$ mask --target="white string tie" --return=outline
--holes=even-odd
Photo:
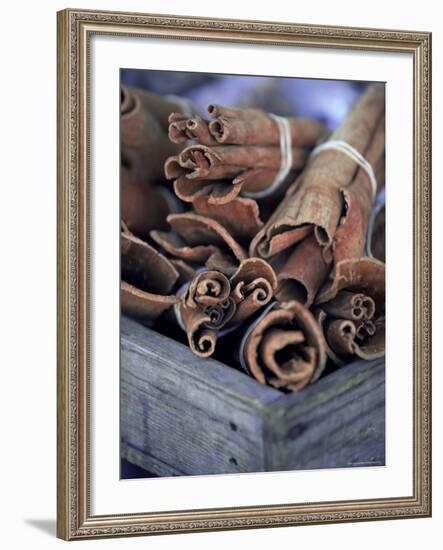
[[[377,183],[373,169],[371,165],[363,156],[360,152],[348,143],[342,140],[329,140],[316,147],[311,154],[312,157],[326,150],[337,150],[344,153],[366,171],[372,190],[372,197],[374,200],[377,190]]]
[[[285,180],[291,170],[293,161],[291,131],[289,122],[287,118],[278,116],[271,113],[269,115],[274,119],[278,126],[280,135],[280,140],[281,162],[280,168],[274,180],[270,186],[260,191],[254,192],[249,192],[242,193],[243,196],[255,199],[259,199],[264,198],[274,193]]]

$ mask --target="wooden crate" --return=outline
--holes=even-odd
[[[385,465],[385,360],[355,362],[327,376],[298,393],[286,394],[260,384],[248,376],[215,360],[198,359],[186,346],[153,331],[123,316],[121,327],[121,457],[159,476],[192,475]]]

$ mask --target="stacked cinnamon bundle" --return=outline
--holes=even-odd
[[[229,334],[237,336],[233,358],[259,382],[290,391],[298,390],[318,379],[328,359],[340,367],[355,357],[367,359],[383,356],[385,348],[385,263],[364,254],[374,196],[384,185],[385,136],[384,88],[372,86],[362,95],[338,130],[329,138],[323,125],[317,121],[297,118],[283,120],[258,109],[237,109],[214,105],[208,105],[208,119],[172,110],[168,117],[169,146],[176,149],[169,155],[165,144],[160,158],[182,210],[164,216],[168,229],[161,222],[154,226],[146,208],[146,226],[150,225],[148,235],[127,223],[122,226],[122,307],[126,313],[153,320],[161,316],[179,325],[185,331],[190,348],[197,356],[208,357],[215,352],[218,340]],[[155,162],[157,157],[151,155],[142,162]]]

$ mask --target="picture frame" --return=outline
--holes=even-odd
[[[57,13],[58,35],[58,150],[57,183],[58,325],[57,414],[58,420],[57,535],[65,540],[136,535],[146,535],[358,521],[428,517],[431,513],[431,220],[431,34],[423,32],[319,26],[288,23],[229,20],[69,9]],[[96,146],[91,137],[93,121],[90,93],[96,67],[92,61],[92,39],[98,36],[111,40],[117,37],[140,42],[148,39],[162,44],[174,40],[192,42],[204,48],[214,44],[227,47],[232,44],[274,48],[310,48],[322,53],[330,50],[351,52],[355,54],[402,54],[409,56],[412,67],[413,118],[411,231],[408,246],[413,260],[410,267],[413,286],[408,302],[413,320],[411,365],[409,381],[411,389],[412,448],[409,475],[411,487],[410,494],[367,498],[319,499],[315,496],[301,500],[294,498],[247,505],[230,504],[202,507],[183,504],[177,509],[153,502],[151,511],[141,509],[131,512],[95,513],[92,503],[95,498],[92,483],[100,466],[91,454],[99,412],[94,407],[94,397],[97,385],[92,372],[93,351],[98,341],[95,332],[99,305],[91,300],[92,289],[91,276],[96,251],[94,218],[100,206],[92,198],[91,181],[95,171],[90,155]],[[167,480],[173,495],[175,478]],[[197,480],[189,479],[188,489]]]

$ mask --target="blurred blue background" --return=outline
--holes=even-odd
[[[200,110],[200,114],[204,116],[208,103],[218,103],[228,106],[246,107],[251,106],[262,108],[281,116],[302,116],[316,118],[332,129],[336,128],[341,122],[352,104],[371,82],[252,76],[222,75],[215,74],[121,69],[121,80],[123,84],[134,86],[163,95],[174,94],[191,100]]]

